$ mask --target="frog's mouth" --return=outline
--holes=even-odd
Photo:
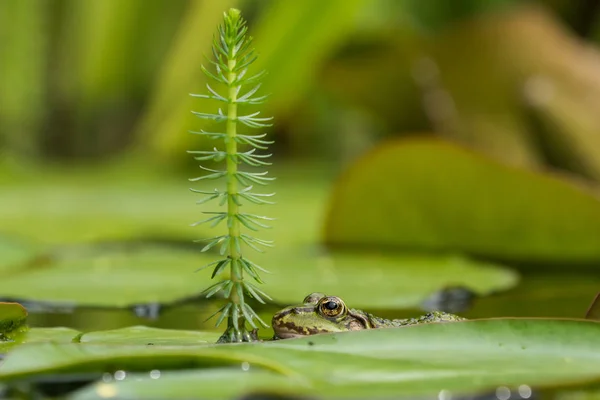
[[[290,329],[283,326],[273,326],[274,334],[275,332],[273,340],[274,339],[283,339],[296,338],[305,336],[305,334],[301,333],[300,333],[292,328]]]

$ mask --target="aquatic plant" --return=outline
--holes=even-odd
[[[227,211],[203,211],[208,217],[192,225],[209,223],[213,228],[226,220],[227,233],[210,238],[201,251],[218,248],[223,258],[201,268],[213,267],[212,279],[229,269],[229,277],[207,288],[203,293],[207,298],[220,293],[229,301],[212,316],[220,314],[216,322],[217,327],[227,318],[227,327],[219,342],[251,341],[256,339],[257,322],[267,327],[246,300],[250,297],[263,304],[270,297],[255,285],[244,278],[248,275],[261,285],[260,271],[268,272],[249,259],[244,251],[248,248],[262,252],[264,246],[271,247],[273,242],[259,239],[242,232],[242,227],[254,232],[269,227],[265,222],[273,219],[264,216],[239,212],[243,201],[259,204],[273,204],[267,200],[274,193],[257,193],[253,191],[254,185],[265,185],[275,178],[266,176],[268,171],[254,172],[242,171],[238,167],[243,164],[253,167],[260,167],[270,165],[265,159],[272,154],[258,154],[256,150],[266,150],[271,141],[265,140],[266,133],[253,135],[238,133],[238,125],[250,128],[262,128],[271,126],[272,117],[260,117],[260,111],[240,116],[238,106],[262,104],[267,96],[255,96],[261,85],[260,80],[265,75],[265,71],[252,75],[247,74],[248,68],[257,58],[252,45],[252,37],[247,36],[247,26],[238,9],[230,9],[224,16],[224,23],[218,27],[218,35],[213,39],[211,69],[202,66],[202,71],[213,81],[225,88],[226,94],[221,94],[207,83],[208,94],[191,94],[195,97],[219,101],[225,105],[225,110],[219,108],[217,114],[193,112],[199,118],[225,124],[225,132],[191,132],[220,142],[221,147],[215,147],[210,151],[190,151],[198,161],[225,163],[225,169],[213,169],[199,166],[209,173],[190,181],[213,180],[224,178],[226,188],[212,191],[192,190],[207,196],[197,202],[202,204],[216,199],[222,207],[226,205]],[[247,325],[254,329],[250,332]],[[248,149],[242,152],[241,147]]]

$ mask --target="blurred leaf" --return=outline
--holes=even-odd
[[[318,335],[302,338],[250,344],[205,346],[128,346],[93,344],[45,344],[20,346],[8,355],[0,369],[0,376],[3,380],[21,378],[43,373],[126,371],[125,379],[109,383],[105,382],[83,389],[74,398],[81,399],[106,397],[106,393],[133,398],[188,398],[193,397],[230,398],[242,395],[249,390],[292,395],[316,395],[341,398],[407,396],[411,397],[436,396],[442,389],[456,395],[495,389],[499,385],[514,387],[526,383],[537,388],[571,385],[597,379],[600,375],[600,364],[597,349],[600,344],[600,324],[582,320],[498,319],[437,324],[429,324],[392,329],[382,329]],[[170,372],[166,369],[202,367],[193,371]],[[161,379],[147,375],[149,370],[159,371]],[[141,370],[146,376],[132,373]],[[241,372],[249,377],[243,378]]]
[[[593,320],[600,321],[600,291],[596,296],[589,309],[586,314],[586,319],[589,319]]]
[[[535,167],[546,163],[581,173],[596,180],[600,179],[600,144],[597,133],[600,126],[595,115],[600,113],[600,82],[597,72],[600,67],[600,53],[568,31],[555,16],[539,5],[531,4],[517,7],[510,11],[483,16],[466,21],[434,38],[431,48],[433,71],[429,79],[435,93],[447,100],[438,104],[439,112],[451,114],[446,119],[442,131],[449,137],[480,150],[499,159],[518,165]],[[543,129],[541,136],[531,125],[524,108],[524,98],[532,108]]]
[[[194,275],[194,271],[201,266],[214,260],[214,256],[187,250],[180,250],[158,245],[150,246],[95,249],[78,253],[73,250],[66,252],[53,262],[42,265],[25,266],[4,273],[0,282],[0,297],[22,300],[51,302],[56,304],[122,307],[152,303],[169,303],[194,296],[201,292],[203,285],[208,283],[210,276],[206,274]]]
[[[220,336],[220,333],[214,332],[193,331],[162,329],[142,326],[135,326],[119,329],[86,333],[81,336],[80,343],[93,344],[135,345],[185,345],[214,344]]]
[[[574,88],[565,88],[565,83],[548,77],[538,76],[528,80],[526,93],[529,97],[529,110],[533,121],[537,123],[540,147],[544,150],[548,160],[551,164],[569,171],[575,172],[589,179],[600,182],[600,121],[596,116],[600,110],[598,106],[600,98],[600,80],[596,89],[591,81],[578,93],[570,93]]]
[[[252,258],[262,265],[272,266],[273,274],[263,276],[268,291],[278,303],[298,303],[308,294],[316,291],[341,297],[353,307],[383,309],[418,308],[427,297],[438,290],[450,286],[465,287],[480,295],[485,295],[512,287],[518,282],[518,275],[510,270],[493,264],[470,260],[464,257],[423,254],[382,254],[378,252],[338,252],[300,251],[296,248],[277,248],[267,254]]]
[[[326,226],[326,241],[330,244],[376,249],[389,248],[434,251],[454,251],[506,260],[555,264],[592,263],[600,260],[600,200],[593,191],[552,175],[521,170],[498,163],[449,144],[434,140],[406,140],[385,143],[355,164],[338,183],[331,201]]]
[[[0,130],[0,156],[4,148],[19,154],[29,156],[36,155],[39,150],[39,129],[46,114],[45,91],[46,72],[45,67],[48,42],[45,32],[45,26],[49,7],[48,3],[35,0],[5,0],[0,3],[0,61]]]
[[[536,22],[545,15],[538,8],[521,6],[507,12],[484,15],[464,21],[432,38],[428,46],[429,54],[415,64],[417,85],[421,88],[424,106],[435,129],[445,137],[474,148],[513,165],[531,167],[542,165],[544,161],[542,151],[533,137],[531,130],[521,112],[522,106],[518,91],[524,75],[535,67],[525,57],[525,49],[530,52],[529,45],[547,40],[544,34],[538,35]],[[536,41],[529,42],[532,33],[536,33]]]
[[[11,346],[18,337],[25,332],[28,328],[26,324],[27,314],[28,316],[27,310],[21,304],[15,303],[0,302],[0,352],[4,350],[7,346]]]
[[[147,89],[148,82],[152,77],[169,43],[170,34],[174,29],[183,10],[184,2],[166,2],[159,0],[92,0],[88,1],[66,0],[57,9],[62,11],[54,17],[58,22],[56,52],[60,58],[54,67],[58,70],[52,83],[58,93],[53,93],[56,123],[62,125],[52,133],[57,138],[47,144],[60,154],[74,154],[78,155],[97,154],[120,147],[129,142],[129,131]],[[57,142],[67,149],[60,149]],[[59,128],[66,132],[57,132]]]
[[[363,0],[332,0],[325,2],[317,0],[307,0],[302,2],[292,3],[281,1],[270,2],[249,26],[259,56],[252,73],[264,69],[268,72],[260,93],[270,94],[266,113],[276,115],[276,121],[294,114],[293,109],[311,90],[318,69],[346,36],[350,34],[357,15],[367,2]],[[187,130],[197,130],[203,123],[189,111],[211,110],[204,101],[191,98],[186,94],[203,92],[205,81],[199,68],[204,61],[201,55],[209,55],[213,29],[219,24],[227,4],[208,2],[199,2],[189,13],[189,20],[184,25],[165,64],[163,72],[158,79],[159,85],[151,106],[139,130],[141,142],[150,136],[152,150],[170,161],[177,160],[187,161],[184,154],[187,149],[213,145],[208,142],[203,142],[193,135],[188,134]],[[205,123],[204,128],[211,130]]]
[[[110,243],[96,247],[61,246],[49,251],[59,258],[22,265],[17,261],[32,257],[28,250],[14,259],[6,250],[0,259],[13,269],[0,282],[0,297],[91,305],[124,306],[148,302],[167,303],[198,294],[203,285],[209,282],[210,271],[192,272],[215,259],[214,254],[201,254],[202,242],[195,245],[190,240],[213,236],[218,232],[188,227],[202,211],[211,209],[212,205],[194,205],[198,197],[186,192],[185,180],[177,183],[143,166],[132,169],[124,165],[114,165],[109,169],[80,171],[82,178],[72,172],[58,176],[53,173],[40,175],[31,180],[11,185],[3,195],[3,207],[0,211],[4,229],[41,240],[47,243],[102,241]],[[329,253],[319,248],[318,237],[327,196],[329,166],[303,164],[299,166],[282,166],[273,172],[278,178],[272,186],[277,204],[269,207],[276,219],[273,229],[264,231],[264,240],[275,240],[276,246],[263,254],[251,254],[251,259],[274,274],[262,276],[278,302],[297,303],[309,292],[323,290],[343,296],[357,306],[386,308],[418,306],[425,297],[448,284],[462,284],[481,294],[510,287],[518,281],[515,274],[500,267],[453,256],[383,254]],[[264,214],[260,206],[244,203],[247,213]],[[212,183],[193,187],[211,191]],[[144,237],[161,241],[127,241]],[[358,282],[369,282],[368,289],[356,286]],[[140,178],[138,169],[149,172]],[[21,248],[9,243],[15,252]]]
[[[473,16],[478,13],[487,12],[496,12],[503,7],[515,4],[518,4],[519,0],[461,0],[450,2],[425,2],[417,0],[407,0],[400,2],[391,0],[396,4],[398,13],[402,12],[406,14],[408,19],[415,25],[427,30],[439,30],[449,25]]]
[[[223,0],[219,2],[201,1],[190,2],[186,12],[155,81],[155,87],[147,110],[138,126],[137,133],[139,142],[144,143],[148,141],[148,145],[161,156],[169,155],[178,159],[185,159],[185,152],[190,146],[180,146],[181,142],[188,143],[195,139],[187,131],[198,125],[199,119],[190,112],[197,109],[198,100],[190,97],[188,93],[197,93],[202,91],[206,82],[200,66],[207,63],[204,57],[209,55],[215,29],[222,21],[224,11],[239,4],[239,0]]]
[[[363,32],[352,37],[346,45],[325,67],[319,77],[319,86],[331,93],[338,105],[350,105],[356,109],[370,112],[377,121],[385,127],[386,134],[392,131],[401,132],[407,130],[416,131],[426,129],[429,125],[419,99],[421,95],[412,78],[413,61],[422,51],[426,41],[414,32],[406,30],[384,31],[378,32]],[[345,130],[339,134],[345,138],[349,128],[344,126]]]
[[[0,272],[21,264],[32,259],[37,254],[33,246],[31,245],[15,239],[0,236]]]
[[[352,31],[357,16],[369,2],[364,0],[332,0],[325,2],[317,0],[307,0],[297,3],[283,1],[271,2],[271,6],[259,18],[252,30],[259,56],[257,63],[257,70],[266,70],[268,74],[264,82],[265,93],[272,93],[266,105],[279,119],[293,113],[294,105],[309,92],[319,67]]]
[[[32,171],[28,174],[17,174],[8,170],[11,181],[0,189],[2,204],[0,215],[2,233],[30,238],[45,243],[55,244],[138,239],[190,240],[213,236],[216,230],[200,227],[191,228],[190,224],[202,218],[202,212],[214,209],[214,204],[195,205],[201,196],[189,192],[190,187],[200,190],[214,190],[215,182],[192,184],[188,181],[189,173],[175,176],[166,174],[162,165],[141,162],[133,164],[112,161],[108,164],[89,168],[47,169],[43,171]],[[285,163],[270,171],[278,178],[271,186],[276,195],[277,204],[269,208],[278,220],[274,223],[275,229],[265,232],[265,239],[277,239],[281,243],[316,242],[323,205],[327,193],[331,166],[304,163],[295,165]],[[259,214],[265,213],[259,206],[246,203],[249,212]]]
[[[375,307],[386,309],[418,306],[431,293],[449,285],[464,286],[482,295],[511,287],[519,280],[514,273],[494,265],[467,260],[463,257],[411,255],[394,255],[339,253],[323,254],[287,244],[250,259],[272,270],[273,274],[263,276],[270,292],[279,303],[297,303],[310,292],[322,291],[341,296],[358,307]],[[56,259],[41,265],[28,265],[5,272],[0,283],[0,296],[6,298],[69,305],[88,306],[125,307],[140,304],[167,304],[197,296],[203,285],[210,284],[209,272],[194,273],[198,268],[215,260],[213,255],[161,245],[129,246],[124,244],[115,248],[67,249]]]

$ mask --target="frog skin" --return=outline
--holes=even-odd
[[[397,327],[438,322],[449,322],[466,320],[465,318],[439,311],[430,312],[417,318],[399,319],[390,320],[378,317],[364,311],[355,309],[349,309],[339,297],[327,296],[322,293],[312,293],[304,299],[303,304],[286,307],[275,314],[271,322],[275,333],[274,339],[285,339],[323,333],[340,332],[369,329]]]

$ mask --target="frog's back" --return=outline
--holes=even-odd
[[[453,314],[439,311],[432,311],[416,318],[398,319],[394,319],[390,320],[378,317],[367,313],[370,322],[373,328],[397,327],[422,324],[444,322],[449,322],[462,321],[466,319]]]

